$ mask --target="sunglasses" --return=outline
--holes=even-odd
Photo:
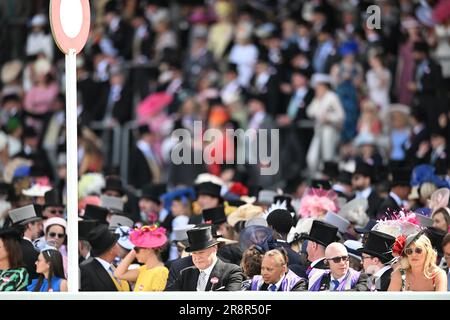
[[[419,247],[417,247],[413,249],[411,248],[409,248],[405,249],[405,254],[409,256],[410,255],[412,255],[415,251],[415,253],[420,255],[423,251],[423,249]]]
[[[54,210],[50,210],[48,211],[52,214],[58,214],[56,213],[63,214],[64,212],[64,210],[62,209],[52,209]]]
[[[65,234],[63,233],[59,233],[51,232],[47,235],[52,238],[59,237],[57,238],[61,238],[60,239],[65,237]]]
[[[140,250],[144,248],[136,247],[134,249],[136,253],[139,253]]]
[[[340,257],[336,257],[328,259],[326,260],[331,260],[335,263],[341,263],[339,262],[343,261],[345,262],[349,260],[349,256],[338,256]]]

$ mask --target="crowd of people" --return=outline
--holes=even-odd
[[[450,0],[353,1],[316,0],[270,1],[199,0],[177,1],[138,0],[91,0],[91,31],[86,47],[77,55],[78,191],[80,291],[445,291],[449,290],[450,236],[450,155]],[[49,0],[0,1],[0,206],[0,291],[67,291],[67,190],[66,178],[65,85],[64,56],[54,45],[48,20]],[[234,141],[228,129],[254,129],[257,135],[248,137],[253,142],[263,139],[258,129],[278,130],[279,170],[273,176],[260,173],[267,163],[238,162],[247,147],[244,141]],[[174,163],[171,152],[181,143],[171,133],[182,128],[194,138],[185,150],[195,155],[210,146],[203,163]],[[212,149],[207,139],[197,139],[196,129],[199,122],[203,131],[215,129],[224,134]],[[380,11],[368,10],[373,3]],[[370,24],[379,19],[379,28]]]

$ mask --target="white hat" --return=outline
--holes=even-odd
[[[120,235],[118,240],[118,244],[122,247],[127,250],[131,250],[135,247],[131,242],[129,238],[129,233],[131,230],[131,228],[127,226],[121,226],[117,227],[114,233]]]
[[[311,81],[311,85],[312,87],[316,87],[319,83],[331,84],[332,82],[332,78],[330,75],[326,74],[319,73],[315,73],[312,77]]]
[[[52,66],[50,61],[48,59],[44,58],[40,58],[34,62],[33,66],[34,72],[38,75],[45,75],[49,73],[51,69]]]
[[[303,218],[298,221],[295,227],[292,227],[288,235],[287,236],[287,242],[290,243],[294,240],[296,236],[303,234],[309,234],[310,231],[314,220],[313,218]]]
[[[30,23],[31,27],[39,26],[43,26],[47,24],[47,20],[45,15],[43,14],[38,14],[34,16],[33,17]]]
[[[369,217],[366,212],[368,208],[368,200],[364,198],[358,199],[355,198],[342,206],[338,214],[342,217],[354,223],[358,226],[363,227],[366,225],[369,220]]]
[[[53,217],[46,220],[43,225],[44,229],[44,232],[46,232],[48,228],[49,227],[53,225],[58,225],[64,227],[65,231],[67,228],[67,223],[65,219],[58,217]]]
[[[268,227],[268,223],[267,223],[266,219],[265,219],[261,217],[255,217],[257,218],[253,218],[245,222],[245,228],[252,226],[261,226]]]
[[[33,197],[44,197],[45,193],[50,190],[53,189],[49,186],[45,186],[38,184],[34,184],[31,188],[22,190],[22,194],[26,196]]]
[[[357,259],[362,260],[360,252],[359,254],[357,254],[359,249],[362,249],[363,247],[362,243],[360,241],[352,240],[346,240],[343,244],[347,249],[349,255]]]
[[[324,221],[338,228],[339,232],[343,234],[347,232],[348,227],[350,226],[350,222],[346,219],[333,212],[329,211],[328,211],[324,217]]]
[[[257,203],[268,204],[272,204],[274,200],[274,198],[277,194],[275,191],[271,190],[260,190],[258,194]]]
[[[172,235],[172,240],[175,241],[183,241],[188,240],[187,231],[194,228],[196,226],[193,224],[189,224],[179,227],[173,228]]]

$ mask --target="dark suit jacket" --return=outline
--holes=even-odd
[[[369,291],[368,282],[367,284],[368,276],[368,275],[362,272],[356,284],[353,289],[347,290],[344,291]],[[328,291],[330,288],[331,273],[328,274],[323,276],[321,282],[320,287],[320,291]]]
[[[33,244],[29,241],[25,239],[21,239],[20,243],[22,250],[23,258],[25,263],[25,267],[29,275],[29,283],[31,283],[31,280],[36,278],[39,276],[36,272],[36,266],[35,262],[37,261],[39,255],[39,251],[36,250]]]
[[[416,155],[417,152],[421,143],[429,140],[429,133],[426,127],[424,127],[420,132],[416,134],[411,138],[410,144],[406,149],[405,147],[407,161],[412,165],[417,165],[421,163],[425,163],[429,161],[429,157],[424,156],[423,158],[418,158]]]
[[[91,257],[87,259],[87,260],[80,264],[80,274],[81,280],[80,291],[117,291],[117,288],[112,280],[110,275],[96,259]]]
[[[372,190],[372,191],[367,199],[368,201],[368,208],[366,212],[367,214],[370,218],[376,218],[380,208],[383,202],[383,198],[381,198],[375,190]],[[355,198],[353,196],[353,198],[351,200]]]
[[[233,264],[226,263],[218,259],[211,273],[206,286],[205,291],[237,291],[241,290],[241,285],[245,278],[240,267]],[[198,278],[200,273],[198,268],[194,266],[182,270],[176,280],[171,285],[166,287],[166,291],[196,291]],[[217,284],[212,284],[211,280],[215,276],[218,280]]]
[[[144,155],[140,149],[135,145],[131,150],[129,158],[129,162],[128,175],[129,184],[133,186],[138,189],[141,189],[145,185],[152,182],[153,176],[148,163]]]
[[[377,291],[387,291],[389,287],[391,279],[391,275],[393,271],[392,267],[384,272],[380,278],[380,286],[379,290],[377,287]]]
[[[388,196],[381,204],[378,211],[377,218],[385,218],[386,216],[386,212],[390,212],[387,210],[390,209],[390,211],[398,211],[401,209],[396,202],[391,196]]]
[[[169,270],[169,274],[167,282],[166,287],[170,287],[175,281],[179,276],[181,271],[189,267],[190,267],[194,266],[191,255],[186,257],[175,260],[169,261],[166,264],[166,266]]]

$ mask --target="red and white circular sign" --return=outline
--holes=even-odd
[[[51,0],[50,5],[50,10],[49,14],[52,33],[56,43],[60,50],[66,54],[68,54],[70,49],[74,49],[76,53],[81,52],[88,38],[90,29],[90,11],[89,0]]]

